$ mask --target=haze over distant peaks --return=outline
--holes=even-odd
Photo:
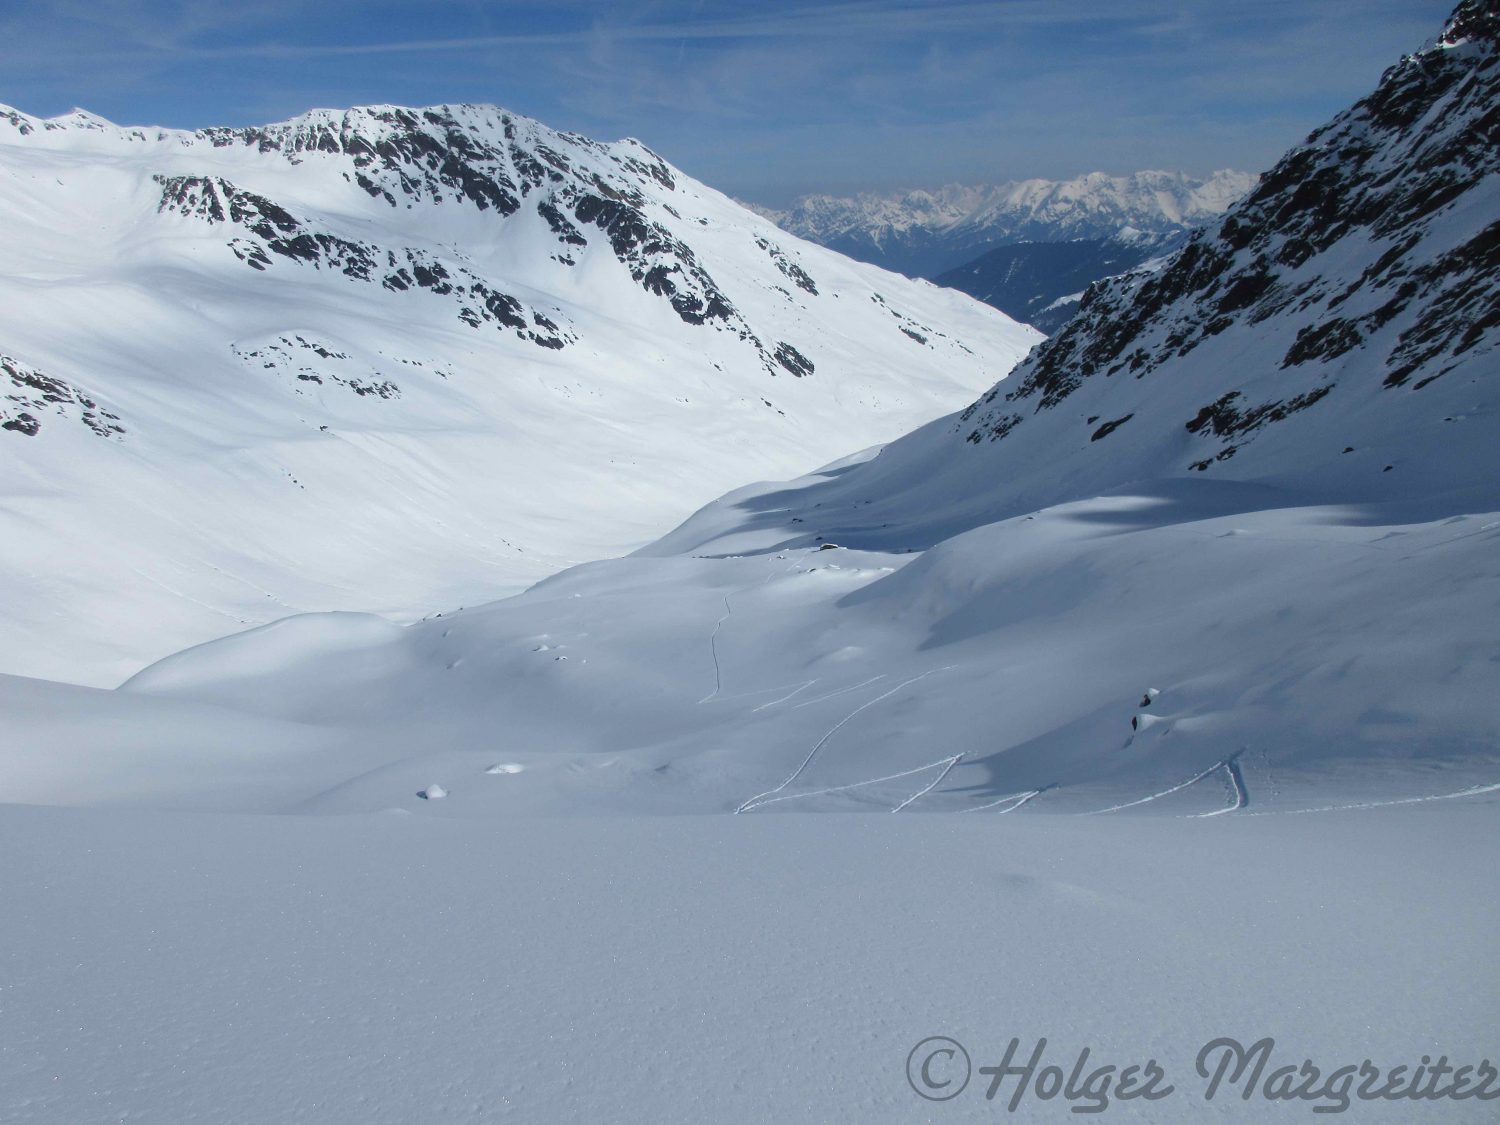
[[[1065,181],[1031,179],[984,186],[952,185],[894,193],[862,193],[855,196],[807,195],[784,210],[759,209],[786,230],[854,257],[914,276],[931,276],[964,264],[991,247],[1015,242],[1118,238],[1136,233],[1157,237],[1184,232],[1221,213],[1255,184],[1254,174],[1223,169],[1203,178],[1169,171],[1143,171],[1121,177],[1096,172]]]

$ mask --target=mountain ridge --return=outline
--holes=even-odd
[[[1038,336],[964,297],[848,262],[754,217],[633,141],[602,144],[490,106],[318,110],[272,126],[190,131],[118,127],[83,111],[50,121],[0,109],[0,212],[7,220],[7,262],[0,274],[0,451],[8,506],[0,571],[16,594],[6,622],[12,671],[115,677],[184,643],[300,609],[376,608],[406,618],[526,585],[565,564],[635,547],[722,488],[781,467],[810,467],[950,408],[1017,360]],[[83,591],[68,595],[51,575],[71,570]],[[577,504],[586,515],[564,522],[557,513]]]
[[[914,489],[927,492],[909,511],[968,511],[976,523],[1139,480],[1194,474],[1307,485],[1363,499],[1399,494],[1406,479],[1415,489],[1464,484],[1484,492],[1493,481],[1484,431],[1492,422],[1484,367],[1500,323],[1496,252],[1500,177],[1496,16],[1488,5],[1464,3],[1440,37],[1387,69],[1375,91],[1314,132],[1263,175],[1249,194],[1159,266],[1095,283],[1083,297],[1079,313],[985,395],[945,424],[936,423],[889,445],[880,457],[818,492],[825,535],[860,538],[830,518],[845,502],[825,493],[846,492],[854,506],[910,503]],[[1004,486],[987,492],[974,488],[975,475],[1003,474]],[[1059,448],[1070,470],[1059,474]]]
[[[133,739],[137,801],[336,815],[401,808],[417,816],[494,817],[550,813],[970,812],[983,815],[1226,817],[1328,812],[1427,802],[1492,803],[1500,786],[1500,677],[1491,622],[1500,603],[1495,311],[1500,41],[1488,32],[1456,35],[1391,67],[1374,91],[1284,157],[1245,199],[1161,266],[1091,287],[1078,317],[966,409],[801,478],[741,486],[634,555],[564,569],[519,595],[400,627],[365,615],[306,614],[180,652],[146,668],[113,693],[0,680],[21,711],[22,744],[66,747],[12,788],[25,801],[91,804],[122,737]],[[297,732],[296,748],[266,756],[273,731]],[[212,716],[213,754],[203,751],[204,715]]]

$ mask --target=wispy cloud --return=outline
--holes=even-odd
[[[741,194],[767,197],[805,188],[911,184],[1159,166],[1265,165],[1285,146],[1371,84],[1381,67],[1437,29],[1450,0],[1072,0],[840,0],[766,0],[753,6],[722,0],[641,0],[630,6],[584,0],[325,0],[314,6],[298,0],[37,0],[0,10],[0,100],[48,113],[81,103],[117,119],[175,124],[242,123],[322,105],[386,102],[493,101],[564,127],[604,135],[636,134],[695,174]]]
[[[187,58],[214,59],[246,58],[295,59],[486,51],[498,48],[585,45],[602,34],[625,43],[735,42],[744,40],[881,39],[977,33],[1021,26],[1059,27],[1107,21],[1112,23],[1145,22],[1177,11],[1171,0],[1137,0],[1128,6],[1096,2],[1061,6],[1046,0],[971,2],[891,3],[868,0],[794,8],[751,15],[640,22],[600,13],[585,27],[556,30],[300,43],[283,38],[249,42],[217,43],[203,41],[252,24],[279,23],[265,7],[207,3],[183,6],[174,19],[156,25],[140,19],[140,6],[116,2],[84,5],[73,0],[54,0],[49,6],[58,20],[82,20],[124,36],[113,44],[98,44],[92,54],[150,51]]]

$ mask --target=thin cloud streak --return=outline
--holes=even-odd
[[[887,40],[916,34],[939,35],[1021,26],[1090,24],[1102,21],[1125,24],[1154,19],[1158,13],[1175,13],[1176,6],[1166,1],[1139,5],[1122,15],[1119,5],[1102,5],[1099,11],[1081,5],[1062,10],[1050,4],[1026,0],[1017,4],[979,3],[924,4],[917,6],[857,3],[797,9],[771,16],[729,20],[639,24],[598,22],[586,28],[555,32],[498,34],[397,40],[367,43],[253,43],[224,46],[201,46],[178,42],[144,41],[139,46],[158,53],[198,59],[355,57],[388,54],[481,51],[508,47],[577,45],[601,34],[625,42],[647,43],[660,42],[798,39],[811,37],[847,39],[861,35]]]
[[[742,197],[778,203],[800,192],[1130,172],[1149,165],[1201,172],[1224,166],[1262,168],[1331,113],[1368,89],[1384,66],[1437,30],[1451,0],[1220,0],[1212,5],[1176,0],[933,0],[764,1],[746,14],[727,0],[645,0],[633,8],[584,0],[431,0],[418,6],[393,0],[267,0],[251,6],[224,0],[39,0],[0,13],[0,100],[44,116],[80,104],[116,121],[185,127],[258,124],[321,106],[484,102],[600,138],[637,135],[690,174]]]

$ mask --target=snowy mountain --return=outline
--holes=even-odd
[[[264,128],[179,131],[118,127],[81,111],[51,121],[0,108],[0,571],[8,596],[0,617],[6,670],[108,683],[181,646],[303,609],[374,609],[404,618],[513,591],[569,563],[634,548],[722,490],[758,475],[804,471],[849,448],[879,441],[952,408],[1011,367],[1039,337],[965,297],[858,265],[792,237],[673,168],[635,140],[601,144],[488,106],[322,110]]]
[[[1122,807],[1162,798],[1210,805],[1222,784],[1231,808],[1488,792],[1500,783],[1500,680],[1489,623],[1500,600],[1500,579],[1490,561],[1500,540],[1496,365],[1500,336],[1500,151],[1494,143],[1500,76],[1500,19],[1491,3],[1464,3],[1435,43],[1391,67],[1376,90],[1288,153],[1246,198],[1159,268],[1090,289],[1075,320],[966,411],[923,428],[848,470],[732,494],[650,549],[660,555],[802,551],[837,542],[860,570],[916,553],[890,577],[865,576],[828,615],[846,634],[886,629],[885,655],[859,668],[933,677],[907,700],[906,732],[927,731],[922,757],[937,743],[963,755],[924,803],[960,807],[989,796],[1042,794],[1060,806],[1108,782]],[[876,734],[891,749],[865,777],[922,764]],[[961,675],[980,681],[965,688],[938,686]]]
[[[563,1121],[993,1121],[1011,1093],[1030,1119],[1063,1121],[1096,1110],[1137,1122],[1266,1121],[1272,1100],[1374,1121],[1490,1121],[1497,1075],[1479,1056],[1493,1030],[1500,747],[1500,443],[1497,424],[1500,15],[1493,0],[1465,0],[1439,39],[1389,69],[1374,92],[1292,151],[1237,205],[1164,264],[1091,289],[1077,318],[968,409],[796,480],[741,487],[636,555],[565,569],[517,596],[403,626],[367,613],[300,614],[166,657],[113,691],[0,674],[0,900],[1,1029],[0,1114],[8,1120]],[[1208,1098],[1209,1044],[1267,1044],[1267,1067]],[[132,411],[87,389],[64,403],[78,438],[105,443]],[[595,322],[516,287],[515,296],[583,340]],[[1119,1094],[1147,1066],[1173,1083],[1157,1100]],[[834,263],[793,245],[821,293]],[[1058,1095],[1075,1063],[1087,1086]],[[1020,1078],[1034,1048],[1048,1069]]]
[[[1388,71],[1377,90],[1292,150],[1221,222],[1200,231],[1162,268],[1131,274],[1091,290],[1067,330],[1037,349],[1015,373],[954,419],[894,445],[856,488],[871,489],[877,474],[886,484],[883,503],[916,489],[945,522],[994,519],[1138,480],[1194,476],[1284,485],[1362,503],[1421,494],[1488,495],[1496,469],[1488,404],[1498,326],[1496,235],[1500,158],[1493,147],[1494,19],[1485,5],[1463,6],[1442,39]],[[976,472],[1006,485],[977,493],[968,483]],[[934,479],[941,463],[950,482]]]
[[[1479,792],[1499,783],[1500,678],[1490,633],[1500,580],[1488,562],[1500,537],[1494,372],[1500,158],[1488,135],[1499,66],[1490,10],[1465,5],[1441,41],[1392,67],[1376,91],[1289,153],[1240,204],[1160,268],[1091,289],[1076,320],[968,409],[795,482],[742,487],[634,557],[571,568],[517,597],[402,628],[369,615],[298,616],[166,658],[111,694],[62,689],[35,710],[36,729],[95,763],[103,726],[150,730],[129,768],[151,777],[159,800],[332,811],[377,810],[438,782],[451,812],[631,809],[891,808],[1098,811],[1162,800],[1166,810],[1290,809]],[[496,787],[475,766],[486,756],[517,766],[522,783]],[[45,778],[11,798],[46,801],[56,788]],[[87,790],[109,793],[114,773],[95,764]],[[217,750],[204,762],[200,726],[209,715]],[[66,735],[48,726],[67,699]]]
[[[1224,169],[1202,179],[1177,172],[1145,171],[1122,177],[1097,172],[1063,182],[1035,179],[972,188],[953,184],[937,190],[887,194],[864,193],[854,197],[805,196],[783,211],[762,211],[789,232],[855,258],[914,276],[932,277],[964,265],[989,249],[1009,244],[1178,235],[1221,214],[1254,184],[1253,174]]]

